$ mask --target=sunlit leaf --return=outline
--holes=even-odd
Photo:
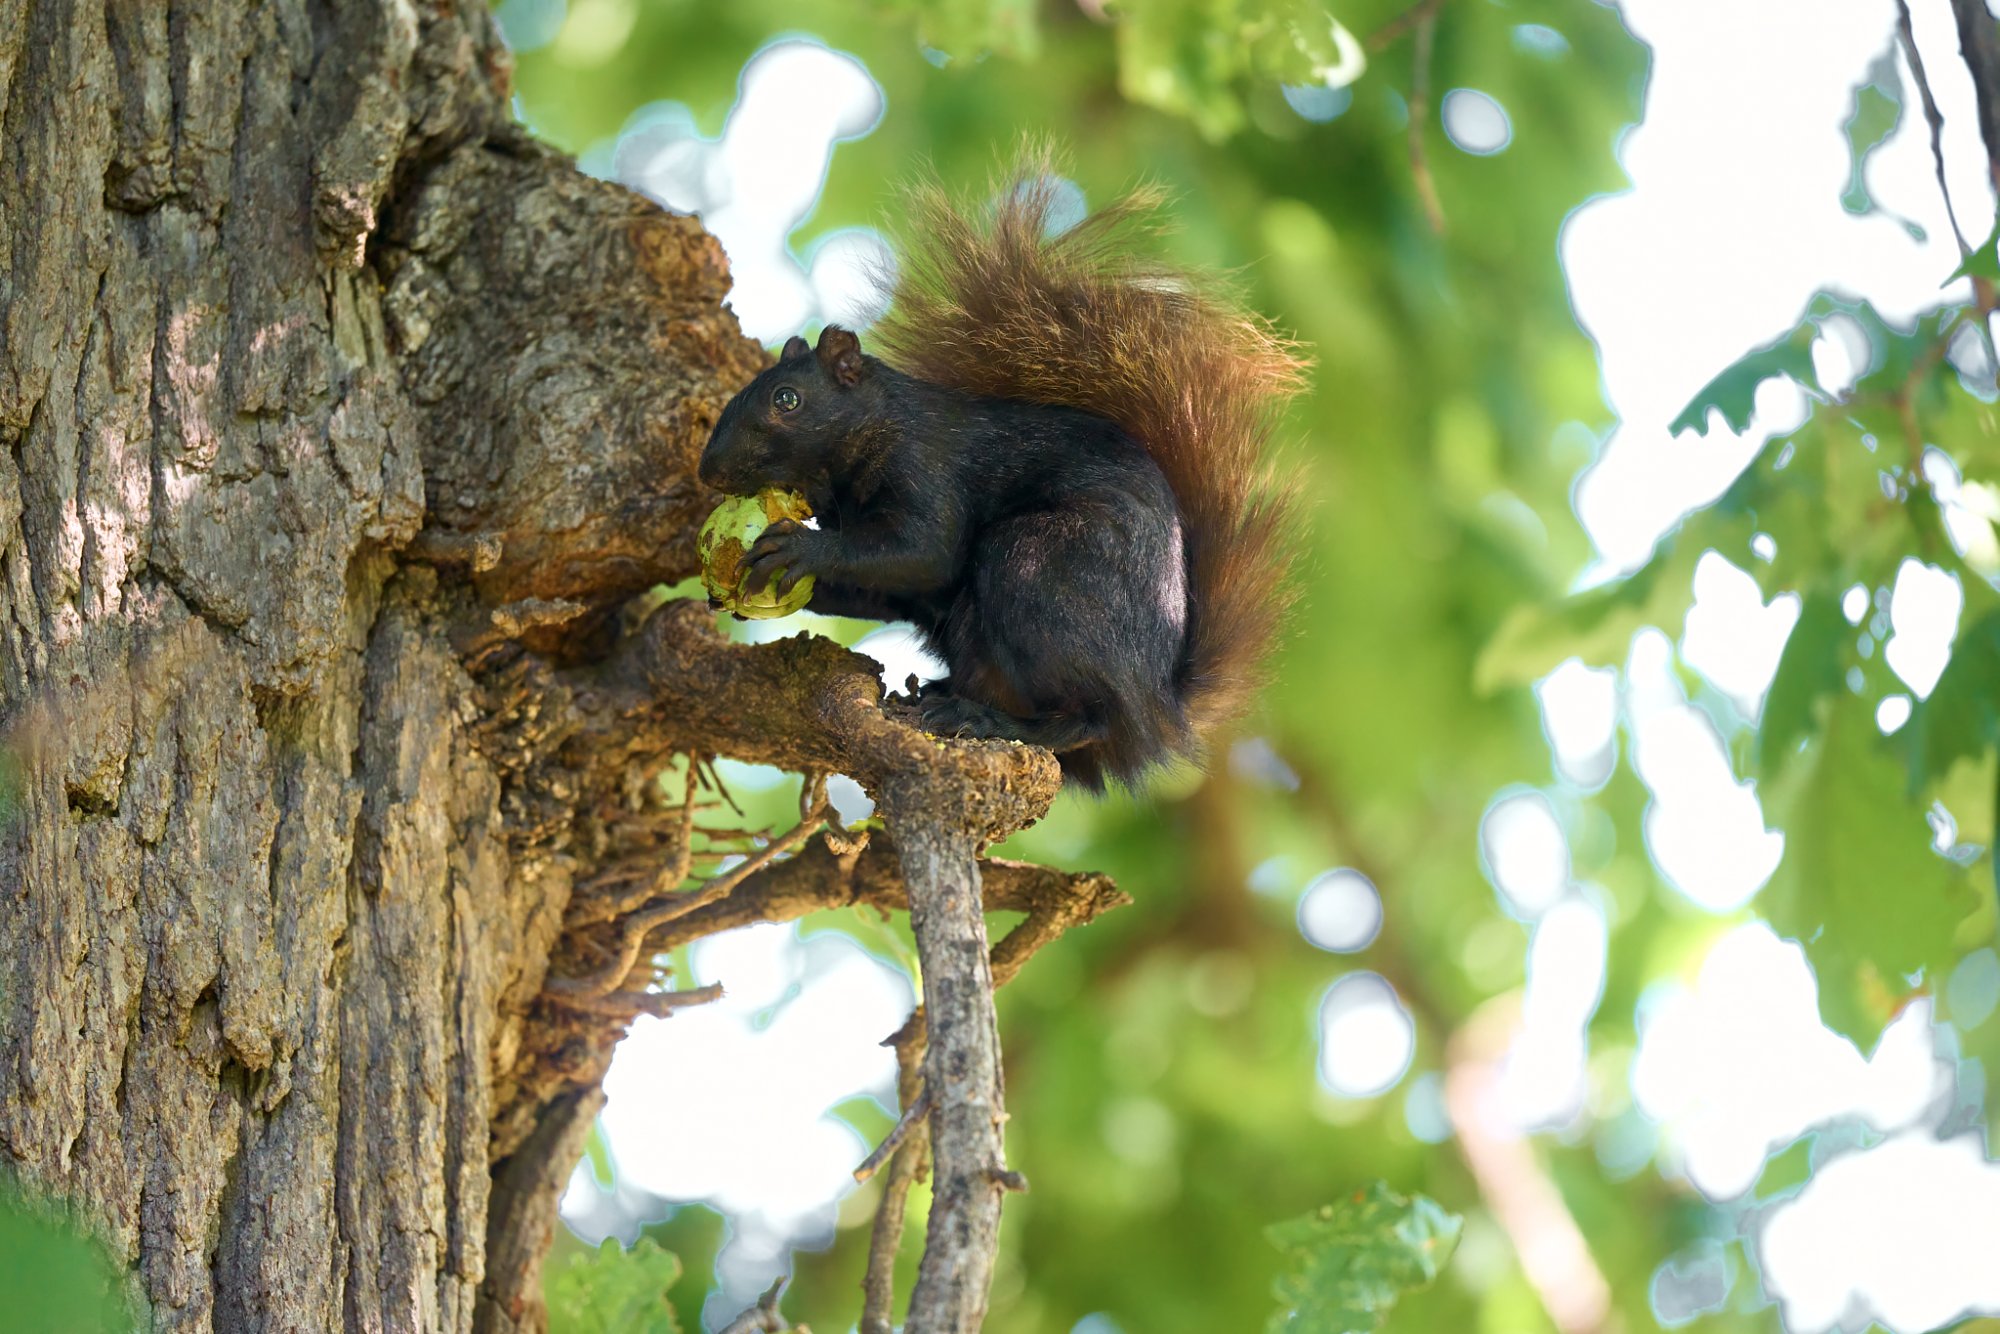
[[[1245,96],[1251,81],[1300,86],[1344,86],[1357,78],[1367,62],[1360,43],[1322,0],[1110,0],[1105,9],[1117,27],[1120,90],[1132,101],[1188,118],[1210,139],[1227,138],[1246,123]]]
[[[1923,809],[1907,800],[1904,773],[1890,741],[1879,735],[1870,703],[1844,690],[1826,708],[1821,734],[1773,782],[1760,788],[1767,820],[1786,835],[1782,862],[1756,903],[1776,930],[1802,943],[1818,977],[1822,1013],[1827,1023],[1867,1049],[1919,978],[1933,979],[1955,958],[1954,935],[1959,923],[1978,905],[1965,872],[1934,852]]]
[[[1351,82],[1365,61],[1357,41],[1337,22],[1330,8],[1319,0],[1247,0],[1241,12],[1242,31],[1253,71],[1263,77],[1298,85],[1322,83],[1345,66],[1348,72],[1339,76],[1337,82]]]
[[[1474,665],[1473,688],[1482,695],[1538,680],[1565,660],[1574,656],[1593,666],[1621,663],[1634,633],[1647,624],[1676,629],[1692,600],[1691,571],[1699,549],[1695,543],[1679,540],[1634,575],[1550,604],[1528,603],[1513,608],[1481,651]]]
[[[1855,101],[1842,127],[1849,146],[1851,173],[1848,187],[1840,201],[1850,213],[1863,214],[1873,211],[1875,203],[1865,187],[1865,167],[1869,156],[1889,138],[1902,119],[1904,94],[1894,52],[1890,51],[1878,58],[1855,89]]]
[[[1840,652],[1841,644],[1853,634],[1841,612],[1838,594],[1815,590],[1803,598],[1800,617],[1787,640],[1764,703],[1757,738],[1757,761],[1760,772],[1767,777],[1774,775],[1815,729],[1819,701],[1841,689],[1844,667]]]
[[[1817,331],[1809,320],[1772,342],[1751,351],[1716,376],[1697,393],[1668,426],[1674,436],[1690,430],[1706,436],[1710,412],[1719,412],[1728,428],[1739,433],[1747,429],[1754,414],[1755,391],[1767,380],[1785,375],[1809,387],[1817,384],[1810,351]]]
[[[550,1334],[599,1334],[613,1330],[641,1334],[681,1334],[667,1294],[682,1276],[680,1259],[643,1236],[628,1251],[614,1238],[607,1238],[594,1254],[573,1256],[568,1263],[555,1268],[544,1282]]]
[[[1347,1334],[1374,1330],[1405,1293],[1433,1282],[1448,1261],[1460,1235],[1462,1220],[1425,1197],[1402,1198],[1378,1181],[1339,1202],[1266,1229],[1267,1237],[1287,1256],[1288,1265],[1273,1286],[1282,1308],[1267,1321],[1266,1334]]]
[[[1953,645],[1951,657],[1931,694],[1918,704],[1903,731],[1907,741],[1912,791],[1942,777],[1958,760],[1980,755],[2000,740],[2000,612],[1991,612],[1962,632]]]
[[[1783,1150],[1768,1157],[1753,1189],[1753,1196],[1760,1201],[1768,1201],[1774,1197],[1795,1193],[1812,1175],[1812,1153],[1817,1135],[1807,1134],[1794,1141]]]
[[[1147,3],[1118,3],[1106,7],[1115,20],[1120,89],[1129,100],[1189,119],[1207,138],[1220,139],[1235,133],[1245,122],[1245,112],[1236,86],[1247,68],[1248,55],[1239,42],[1213,40],[1216,17],[1204,0],[1151,0]],[[1224,2],[1224,14],[1229,16],[1236,6]]]
[[[1996,222],[1994,230],[1981,242],[1977,244],[1945,281],[1945,286],[1961,278],[1974,277],[2000,282],[2000,254],[1995,254],[2000,248],[2000,222]]]

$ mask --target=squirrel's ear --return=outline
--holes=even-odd
[[[860,380],[864,368],[858,338],[854,333],[836,325],[828,325],[822,330],[817,347],[817,353],[820,364],[841,385],[851,387]]]
[[[802,336],[794,335],[784,344],[780,357],[780,361],[789,361],[807,354],[811,351],[810,346]]]

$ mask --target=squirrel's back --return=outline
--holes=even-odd
[[[1011,173],[991,206],[959,204],[933,182],[911,192],[891,307],[876,333],[895,364],[918,378],[973,394],[1082,408],[1112,421],[1147,448],[1174,492],[1183,524],[1189,605],[1186,645],[1175,686],[1190,731],[1199,737],[1241,709],[1252,692],[1288,604],[1291,492],[1273,483],[1261,460],[1278,409],[1299,387],[1303,365],[1294,347],[1259,319],[1187,275],[1146,260],[1138,239],[1164,201],[1160,191],[1143,188],[1059,231],[1060,184],[1045,154],[1032,154]]]

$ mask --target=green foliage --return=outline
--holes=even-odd
[[[1245,81],[1255,79],[1300,85],[1325,84],[1333,72],[1362,61],[1359,43],[1340,26],[1332,11],[1318,0],[1120,0],[1108,7],[1117,27],[1120,90],[1132,101],[1190,119],[1206,137],[1222,139],[1244,128],[1248,114],[1243,95]]]
[[[1377,1329],[1405,1292],[1435,1281],[1457,1244],[1463,1221],[1424,1196],[1404,1199],[1377,1182],[1339,1202],[1266,1229],[1270,1241],[1284,1253],[1288,1264],[1273,1286],[1281,1307],[1266,1324],[1267,1334],[1364,1334]]]
[[[544,1286],[551,1334],[597,1334],[612,1330],[637,1334],[681,1334],[668,1293],[682,1277],[681,1260],[644,1236],[628,1251],[614,1238],[606,1238],[595,1253],[574,1255],[547,1276]]]
[[[1947,283],[1965,277],[1981,278],[1993,282],[2000,282],[2000,222],[1996,222],[1994,230],[1982,242],[1978,243],[1947,279]]]
[[[1768,1202],[1778,1197],[1796,1193],[1810,1178],[1812,1170],[1812,1154],[1817,1136],[1809,1134],[1795,1141],[1788,1147],[1770,1156],[1753,1189],[1752,1195],[1760,1202]]]
[[[1633,576],[1604,585],[1557,603],[1530,603],[1515,607],[1480,651],[1474,670],[1474,688],[1482,694],[1533,683],[1570,657],[1580,658],[1587,666],[1620,663],[1634,633],[1646,625],[1678,624],[1692,599],[1689,584],[1698,547],[1692,542],[1681,542],[1659,555]]]
[[[1818,331],[1810,320],[1775,340],[1756,349],[1731,365],[1700,389],[1669,425],[1670,432],[1677,435],[1691,430],[1706,436],[1711,412],[1719,413],[1728,428],[1739,433],[1747,429],[1753,414],[1756,390],[1766,381],[1783,374],[1808,387],[1816,383],[1810,349]]]
[[[888,17],[914,25],[921,44],[954,60],[972,60],[992,53],[1019,59],[1034,59],[1041,50],[1041,28],[1036,0],[880,0],[879,9]]]
[[[1914,985],[1937,976],[1955,958],[1954,933],[1976,904],[1964,871],[1935,852],[1922,810],[1908,803],[1904,775],[1890,742],[1880,736],[1866,702],[1844,690],[1822,712],[1817,738],[1765,789],[1767,818],[1786,833],[1784,860],[1760,899],[1760,908],[1778,931],[1801,940],[1819,978],[1822,1011],[1827,1023],[1868,1048]]]
[[[1955,763],[1985,755],[2000,741],[2000,611],[1991,611],[1959,635],[1953,654],[1930,696],[1916,707],[1906,731],[1911,785],[1916,791],[1947,777]]]
[[[28,1204],[8,1188],[0,1187],[0,1311],[7,1313],[1,1323],[12,1329],[61,1331],[65,1334],[120,1334],[145,1327],[149,1322],[133,1287],[102,1245],[54,1212]]]
[[[1850,183],[1840,202],[1849,212],[1860,214],[1873,211],[1875,205],[1866,188],[1864,174],[1869,156],[1889,139],[1901,121],[1904,107],[1903,88],[1893,46],[1871,66],[1866,77],[1855,88],[1855,102],[1841,128],[1848,139],[1851,167]]]
[[[1766,697],[1757,739],[1757,761],[1760,772],[1774,775],[1817,729],[1820,702],[1841,689],[1845,672],[1841,649],[1852,634],[1841,611],[1837,592],[1815,590],[1803,599],[1800,617],[1786,643]]]

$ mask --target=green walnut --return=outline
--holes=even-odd
[[[748,548],[768,525],[781,519],[804,520],[812,512],[801,493],[771,488],[754,496],[726,498],[709,516],[698,535],[697,548],[702,563],[704,583],[713,603],[744,619],[768,619],[788,615],[803,608],[809,601],[815,584],[811,575],[800,580],[782,599],[774,592],[775,578],[754,591],[742,589],[745,572],[741,565]]]

